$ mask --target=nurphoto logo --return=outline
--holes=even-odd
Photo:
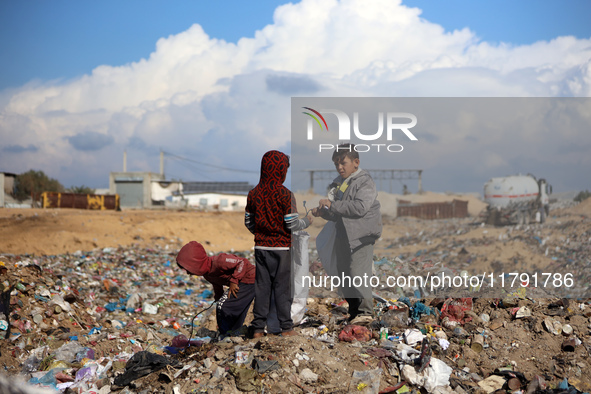
[[[383,112],[377,113],[378,121],[378,126],[377,131],[369,133],[361,132],[359,124],[359,112],[353,112],[353,133],[356,138],[363,141],[373,141],[384,140],[383,136],[384,132],[384,123],[386,123],[385,132],[385,139],[388,143],[355,144],[355,150],[359,152],[366,152],[373,150],[378,152],[382,149],[393,153],[402,151],[404,147],[400,144],[390,143],[393,139],[395,132],[401,131],[410,141],[418,141],[414,134],[409,130],[417,125],[417,118],[413,113],[399,112],[387,112],[385,116]],[[335,115],[338,122],[338,140],[342,142],[351,141],[351,121],[349,116],[344,111],[332,109],[324,109],[318,110],[308,107],[303,107],[306,111],[302,113],[308,116],[307,125],[307,140],[313,140],[315,123],[321,131],[330,132],[324,115],[329,114]],[[319,153],[323,150],[334,150],[336,145],[320,143],[319,146]]]

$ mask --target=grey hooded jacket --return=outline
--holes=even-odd
[[[380,204],[377,198],[377,192],[375,183],[367,171],[359,169],[359,172],[350,178],[348,187],[345,191],[341,200],[333,201],[329,209],[324,211],[321,216],[326,220],[337,221],[341,217],[352,250],[364,244],[372,243],[380,237],[382,232],[382,222],[380,208]],[[339,175],[333,182],[339,185],[345,180]]]

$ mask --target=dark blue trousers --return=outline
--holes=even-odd
[[[293,322],[291,316],[291,306],[293,299],[292,291],[291,264],[291,250],[263,250],[255,248],[256,271],[255,288],[255,299],[253,311],[254,318],[251,325],[255,333],[264,331],[268,314],[270,309],[271,295],[274,290],[275,304],[280,327],[283,332],[292,330],[293,326]]]

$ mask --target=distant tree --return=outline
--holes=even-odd
[[[586,190],[578,193],[576,197],[575,196],[574,201],[578,202],[582,202],[584,200],[590,197],[591,197],[591,193],[587,190]]]
[[[15,199],[22,201],[30,197],[35,201],[39,201],[41,195],[44,191],[63,192],[64,188],[58,180],[49,177],[42,171],[29,170],[29,171],[16,176],[15,183]]]
[[[95,193],[95,189],[83,185],[79,186],[73,186],[65,190],[69,193],[84,194],[93,194]]]

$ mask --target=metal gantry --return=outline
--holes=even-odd
[[[382,184],[382,181],[390,181],[389,186],[389,192],[392,193],[392,180],[411,180],[418,179],[418,193],[422,193],[422,170],[414,169],[365,169],[372,177],[377,184]],[[335,170],[317,169],[304,170],[309,173],[310,185],[310,190],[314,190],[314,185],[316,181],[325,181],[326,185],[335,178]]]

